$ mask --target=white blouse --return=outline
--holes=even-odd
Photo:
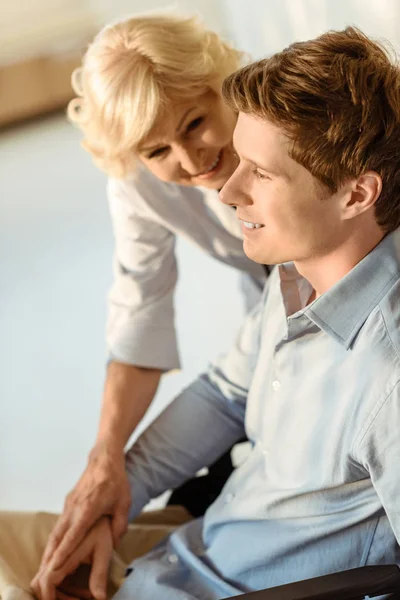
[[[264,268],[246,257],[243,250],[241,227],[234,210],[220,202],[216,191],[203,188],[181,186],[160,181],[143,167],[133,176],[122,180],[110,179],[108,185],[108,195],[115,239],[114,280],[109,296],[109,314],[107,326],[107,343],[111,359],[130,364],[167,370],[176,368],[180,366],[174,317],[174,293],[177,280],[177,268],[175,252],[175,235],[182,235],[217,259],[248,274],[260,282],[260,288],[266,277]]]

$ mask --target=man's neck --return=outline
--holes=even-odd
[[[302,261],[295,261],[295,266],[298,271],[312,286],[314,291],[311,296],[309,302],[325,293],[339,281],[348,273],[366,256],[378,245],[383,238],[385,234],[377,227],[367,231],[363,231],[356,235],[349,236],[341,245],[324,255]]]

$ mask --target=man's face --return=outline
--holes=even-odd
[[[222,189],[220,195],[222,202],[237,207],[237,217],[241,220],[244,237],[244,250],[248,257],[259,263],[276,264],[291,261],[306,261],[328,255],[340,244],[345,234],[345,223],[341,218],[341,201],[339,192],[334,195],[304,168],[289,156],[290,141],[281,130],[269,122],[251,115],[240,113],[234,135],[234,145],[240,160],[240,164]]]

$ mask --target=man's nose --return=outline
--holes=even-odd
[[[219,193],[219,198],[221,202],[227,205],[235,207],[240,206],[251,204],[250,198],[244,190],[246,189],[245,185],[240,173],[237,168],[227,181],[222,188]]]

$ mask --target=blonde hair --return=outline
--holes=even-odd
[[[106,27],[94,38],[83,59],[82,66],[73,73],[72,84],[78,97],[71,101],[68,107],[68,117],[84,131],[83,147],[90,152],[98,166],[112,176],[123,177],[134,168],[136,160],[135,151],[151,130],[160,114],[172,103],[197,96],[211,89],[221,95],[222,81],[240,66],[242,54],[220,39],[218,35],[206,29],[196,17],[189,18],[163,14],[154,14],[129,18]]]

